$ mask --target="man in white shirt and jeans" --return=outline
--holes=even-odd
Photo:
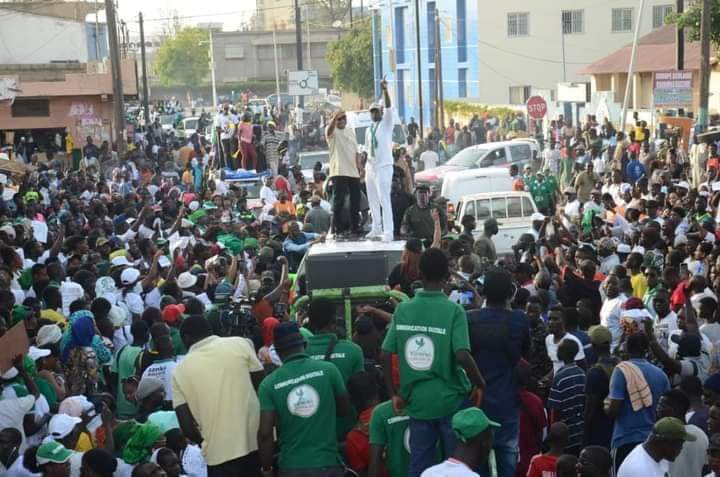
[[[366,238],[376,238],[380,237],[386,242],[392,241],[394,237],[394,227],[391,203],[391,191],[393,171],[392,140],[394,111],[391,107],[391,102],[386,81],[382,80],[380,85],[383,92],[384,104],[384,110],[379,104],[375,103],[369,107],[373,123],[366,130],[365,144],[368,151],[368,156],[365,176],[367,191],[367,195],[372,217],[372,229]]]

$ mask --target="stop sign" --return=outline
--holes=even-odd
[[[531,118],[536,120],[543,119],[547,112],[547,103],[542,97],[538,96],[533,96],[528,99],[527,104],[527,110],[528,114]]]

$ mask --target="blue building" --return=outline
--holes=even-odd
[[[467,0],[419,0],[420,36],[420,50],[424,121],[424,128],[434,124],[433,114],[436,83],[435,78],[435,12],[437,8],[440,21],[439,32],[442,58],[443,96],[445,100],[451,100],[479,96],[478,43],[478,2]],[[415,5],[414,0],[383,0],[377,3],[373,21],[373,47],[376,97],[379,97],[379,81],[385,76],[393,93],[400,118],[407,123],[413,116],[419,123],[419,107]]]

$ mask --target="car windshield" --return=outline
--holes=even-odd
[[[329,162],[329,153],[325,152],[326,153],[317,153],[311,154],[301,155],[299,160],[301,169],[305,170],[309,169],[313,169],[317,162],[321,162],[323,165]]]
[[[184,125],[185,129],[196,130],[198,126],[198,119],[189,119],[184,122]]]
[[[254,181],[252,182],[242,182],[233,184],[234,186],[242,188],[246,193],[246,199],[256,199],[260,197],[261,181]]]
[[[480,159],[481,159],[489,152],[490,148],[482,148],[470,147],[461,151],[446,163],[449,165],[470,168],[475,167]]]
[[[174,123],[176,116],[174,115],[161,115],[159,119],[161,124],[164,125],[171,125]]]

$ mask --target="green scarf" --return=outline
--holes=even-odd
[[[162,430],[155,424],[148,422],[139,426],[134,432],[128,441],[122,453],[122,457],[125,462],[129,464],[134,465],[144,461],[152,455],[152,448],[155,443],[163,437]]]
[[[371,126],[370,125],[371,141],[371,154],[370,154],[374,159],[376,148],[377,150],[378,143],[376,135],[377,129],[379,125],[379,122],[373,122]]]

